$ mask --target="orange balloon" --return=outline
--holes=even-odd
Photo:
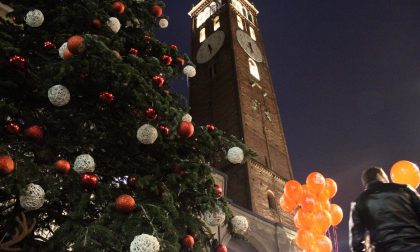
[[[324,187],[321,192],[317,195],[318,199],[318,200],[323,201],[321,202],[328,201],[330,198],[330,193],[326,187]]]
[[[301,209],[305,212],[312,212],[314,208],[315,204],[315,199],[311,194],[307,194],[303,196],[301,204]]]
[[[292,213],[296,207],[297,205],[294,201],[290,199],[283,194],[280,199],[280,205],[281,209],[287,212]]]
[[[337,185],[335,181],[334,180],[330,178],[326,178],[325,181],[325,187],[328,191],[329,193],[329,197],[330,199],[334,197],[336,195],[338,188],[337,190]]]
[[[312,225],[312,217],[311,213],[304,212],[302,209],[298,209],[294,217],[294,221],[295,225],[298,229],[301,228],[309,229]]]
[[[306,182],[307,186],[317,194],[320,193],[325,186],[325,180],[324,176],[320,173],[316,172],[311,172],[307,177]]]
[[[336,204],[331,204],[330,208],[330,212],[332,219],[332,225],[335,226],[339,224],[342,221],[343,217],[343,212],[340,206]]]
[[[317,248],[319,252],[331,252],[332,250],[332,244],[331,239],[324,235],[316,235],[315,237],[315,241]]]
[[[312,217],[313,225],[313,232],[319,234],[325,234],[327,230],[328,230],[332,223],[332,218],[330,213],[326,210],[321,210],[313,213]]]
[[[394,183],[405,184],[409,185],[415,189],[419,186],[420,180],[419,169],[416,164],[413,163],[409,161],[402,160],[395,163],[392,167],[390,173],[391,175],[391,179]]]
[[[303,194],[302,186],[298,181],[294,180],[289,180],[291,181],[286,182],[284,189],[284,194],[289,198],[296,202],[296,203],[301,201]]]
[[[295,241],[299,248],[304,249],[302,250],[309,249],[315,244],[315,242],[314,235],[307,229],[299,229],[296,234],[296,237]]]

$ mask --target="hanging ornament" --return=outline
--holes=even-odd
[[[161,18],[159,21],[159,27],[163,29],[167,28],[169,24],[169,21],[165,18]]]
[[[162,56],[161,60],[163,64],[168,66],[172,63],[172,59],[168,54],[167,56],[166,54]]]
[[[244,158],[244,154],[242,149],[238,147],[233,147],[229,149],[227,155],[227,159],[233,164],[238,164],[242,163],[242,162]]]
[[[219,247],[216,248],[216,252],[228,252],[228,250],[226,246],[221,244],[217,246]]]
[[[182,239],[182,244],[185,248],[190,249],[192,249],[194,246],[194,242],[195,244],[194,238],[190,235],[185,235]]]
[[[112,5],[113,10],[120,14],[123,14],[125,10],[125,6],[124,3],[123,3],[119,1],[115,2]]]
[[[40,126],[36,125],[33,125],[31,126],[25,130],[25,136],[34,140],[38,141],[42,139],[44,134],[42,128]]]
[[[77,54],[81,53],[85,50],[84,39],[83,37],[78,35],[73,35],[75,36],[71,36],[67,41],[67,49],[73,54]]]
[[[49,50],[54,49],[56,49],[57,46],[52,42],[50,41],[45,41],[43,44],[43,46],[44,48]]]
[[[185,113],[181,119],[181,121],[188,122],[192,122],[192,116],[188,113],[186,113],[186,115]]]
[[[102,23],[100,19],[96,18],[92,20],[92,24],[96,29],[97,27],[97,29],[101,27]]]
[[[151,10],[152,14],[156,17],[161,17],[163,13],[163,11],[162,7],[158,5],[153,5],[155,6],[152,6]]]
[[[155,109],[153,107],[149,106],[145,111],[145,115],[150,119],[153,120],[157,118],[157,113]]]
[[[118,33],[119,29],[120,31],[121,25],[121,24],[119,20],[115,17],[110,17],[107,22],[107,25],[114,33]]]
[[[130,48],[129,53],[135,56],[138,56],[138,49],[134,48]]]
[[[164,79],[163,76],[159,75],[155,75],[152,79],[153,84],[158,87],[162,87],[164,83]]]
[[[160,248],[160,246],[159,242],[156,237],[146,234],[140,234],[142,235],[135,236],[133,240],[130,245],[130,252],[158,252]]]
[[[183,66],[185,62],[184,58],[180,57],[177,57],[177,60],[180,65]]]
[[[87,173],[85,173],[81,174],[80,178],[82,186],[86,188],[87,189],[92,189],[97,185],[98,181],[99,180],[97,175],[93,173],[89,172]]]
[[[54,106],[61,107],[67,105],[70,101],[71,96],[69,91],[65,86],[61,85],[55,85],[48,89],[48,96],[49,100]]]
[[[184,67],[183,72],[187,77],[191,78],[195,76],[196,75],[196,71],[195,67],[191,65],[188,65]]]
[[[175,45],[174,44],[170,45],[170,48],[175,51],[179,50],[177,49],[179,48]]]
[[[110,92],[106,91],[102,91],[99,96],[99,101],[102,103],[107,104],[111,104],[114,100],[115,99],[114,95]]]
[[[57,172],[66,174],[70,171],[71,167],[70,163],[66,160],[62,159],[61,160],[57,160],[54,165]]]
[[[67,42],[66,42],[62,44],[58,50],[60,58],[64,59],[67,58],[68,56],[67,54],[66,57],[65,58],[65,53],[67,50],[67,53],[66,54],[70,53],[70,54],[72,53],[68,50],[67,46]]]
[[[149,124],[144,124],[138,129],[137,134],[137,139],[143,144],[148,144],[146,145],[152,144],[155,142],[158,136],[158,133],[156,128]]]
[[[6,132],[9,134],[14,135],[19,133],[20,131],[20,125],[18,123],[11,121],[12,122],[7,122],[4,127]]]
[[[189,138],[190,137],[194,134],[194,127],[192,123],[191,122],[181,121],[178,127],[178,135],[185,139]]]
[[[3,155],[1,156],[0,157],[0,174],[5,175],[11,174],[14,170],[14,168],[15,168],[13,159],[9,156],[7,155]]]
[[[80,174],[83,173],[89,172],[93,172],[95,169],[96,164],[95,163],[94,159],[91,155],[87,154],[82,154],[78,156],[77,156],[74,163],[73,168],[73,170]]]
[[[21,70],[25,70],[27,67],[27,60],[23,57],[19,55],[14,55],[9,58],[9,61],[12,65]]]
[[[216,127],[215,126],[211,124],[207,124],[206,127],[206,128],[208,132],[212,132],[216,130]]]
[[[218,198],[222,197],[223,193],[223,189],[220,185],[216,184],[214,184],[215,196],[216,199],[220,199]]]
[[[249,224],[247,218],[243,216],[234,216],[231,221],[232,227],[232,231],[237,234],[242,235],[244,235],[247,231],[249,227]]]
[[[28,26],[36,28],[42,25],[44,21],[44,16],[43,14],[40,10],[36,9],[35,9],[30,11],[26,14],[25,21]]]
[[[115,201],[115,206],[117,210],[117,211],[128,214],[134,211],[136,205],[135,201],[133,197],[129,195],[123,194],[124,195],[120,195]]]
[[[152,37],[148,35],[145,35],[144,38],[145,41],[151,41],[152,39]]]
[[[138,188],[139,186],[139,177],[137,176],[128,176],[127,180],[127,184],[133,189]]]
[[[169,135],[170,131],[169,127],[163,124],[162,124],[158,126],[160,127],[159,128],[162,134],[165,135]]]
[[[45,201],[45,193],[42,187],[36,184],[30,183],[30,184],[26,186],[22,193],[19,197],[20,206],[26,210],[30,211],[32,210],[36,210],[42,207]]]
[[[226,217],[225,214],[220,207],[218,207],[213,211],[207,211],[204,213],[202,218],[205,223],[211,226],[218,226],[222,224],[225,220]]]

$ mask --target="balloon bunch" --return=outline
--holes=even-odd
[[[343,212],[340,206],[332,204],[330,200],[334,197],[337,192],[337,184],[333,179],[324,177],[321,173],[313,172],[306,177],[306,184],[302,185],[297,180],[291,180],[286,183],[284,189],[284,193],[280,200],[280,205],[283,210],[294,215],[294,221],[295,225],[298,230],[296,236],[295,242],[298,247],[307,252],[331,252],[333,247],[331,240],[326,234],[331,226],[336,226],[343,220]]]
[[[392,182],[402,184],[406,184],[411,186],[412,188],[417,189],[419,185],[420,181],[420,174],[419,169],[416,164],[413,163],[409,161],[403,160],[396,162],[392,167],[390,171],[391,178]]]

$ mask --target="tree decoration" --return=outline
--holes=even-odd
[[[28,26],[36,28],[42,25],[44,21],[44,16],[43,14],[40,10],[36,9],[35,9],[30,11],[26,14],[25,21]]]
[[[14,171],[15,167],[13,159],[8,155],[3,155],[1,156],[0,157],[0,174],[5,175],[11,174]]]
[[[155,142],[158,136],[158,133],[156,128],[149,124],[144,124],[138,129],[137,134],[137,139],[143,144],[148,144],[146,145],[152,144]]]
[[[218,226],[222,224],[224,222],[226,217],[224,212],[218,207],[213,211],[206,211],[203,215],[203,221],[207,224],[211,226]]]
[[[183,121],[179,123],[178,130],[178,135],[185,139],[190,138],[194,133],[194,127],[192,123],[191,122],[187,122]]]
[[[228,250],[226,246],[222,244],[218,245],[218,247],[216,248],[216,252],[228,252]]]
[[[42,128],[38,125],[33,125],[29,127],[25,130],[25,136],[34,140],[38,141],[42,139],[44,134]]]
[[[157,117],[157,113],[155,109],[153,107],[149,106],[147,109],[146,107],[145,114],[147,117],[148,118],[152,120],[156,119]]]
[[[174,44],[170,45],[170,48],[175,51],[179,50],[177,49],[179,48],[175,45]]]
[[[153,5],[155,6],[152,6],[151,10],[152,14],[156,17],[161,17],[163,13],[163,11],[162,7],[158,5]]]
[[[75,161],[73,165],[73,170],[80,174],[82,173],[93,172],[95,169],[96,164],[95,163],[94,159],[91,155],[87,154],[82,154],[78,156],[77,156]]]
[[[145,35],[144,38],[145,41],[151,41],[152,39],[152,37],[148,35]]]
[[[56,47],[56,44],[50,41],[45,41],[43,44],[44,48],[49,50],[52,49],[56,49],[57,45]]]
[[[164,54],[166,55],[163,55],[161,59],[163,64],[169,66],[172,62],[172,58],[168,55]]]
[[[242,235],[244,235],[247,231],[249,227],[249,224],[247,218],[243,216],[234,216],[231,221],[232,227],[232,231],[237,234]]]
[[[101,27],[102,23],[102,21],[100,19],[96,18],[92,20],[92,24],[96,29],[97,27],[97,29]]]
[[[186,115],[185,113],[181,119],[181,121],[188,122],[192,122],[192,116],[188,113],[186,113]]]
[[[159,75],[155,75],[152,79],[153,84],[158,87],[162,87],[164,83],[164,79],[163,76]]]
[[[82,186],[86,188],[87,189],[92,189],[97,185],[98,181],[99,180],[97,175],[93,173],[89,172],[81,174],[80,178]]]
[[[6,132],[12,135],[18,134],[20,131],[20,125],[18,123],[11,121],[12,122],[7,122],[4,127]]]
[[[67,160],[61,159],[62,160],[57,160],[54,165],[55,168],[57,172],[66,174],[70,171],[71,167],[71,165]]]
[[[114,95],[110,92],[106,91],[102,91],[99,96],[99,101],[102,103],[107,104],[111,104],[114,100],[115,99]]]
[[[233,164],[238,164],[242,163],[242,162],[244,158],[244,153],[242,149],[238,147],[233,147],[228,150],[227,157],[228,161],[232,163]]]
[[[48,96],[49,100],[53,105],[57,107],[61,107],[67,105],[70,101],[71,96],[69,91],[65,86],[61,85],[55,85],[48,89]]]
[[[107,22],[107,25],[114,33],[118,33],[119,29],[120,31],[121,25],[121,24],[119,20],[115,17],[110,17]]]
[[[113,10],[120,14],[123,14],[125,10],[125,6],[124,3],[123,3],[119,1],[115,2],[112,5]]]
[[[195,67],[191,65],[188,65],[184,67],[183,72],[186,76],[190,78],[195,77],[196,73],[196,71]]]
[[[127,181],[128,186],[129,186],[133,189],[140,187],[139,186],[139,177],[137,176],[128,176]]]
[[[194,238],[190,235],[185,235],[182,239],[182,244],[185,248],[190,249],[192,249],[194,246],[194,242],[195,244]]]
[[[9,61],[12,65],[21,70],[25,70],[27,67],[27,60],[23,57],[19,55],[14,55],[9,58]]]
[[[207,124],[206,127],[206,128],[208,132],[212,132],[216,130],[216,127],[215,126],[211,124]]]
[[[165,18],[161,18],[159,21],[159,27],[163,29],[167,28],[169,24],[169,21]]]
[[[130,252],[158,252],[160,248],[160,246],[159,242],[156,237],[146,234],[140,234],[142,235],[135,236],[133,240],[130,245]]]
[[[124,213],[128,213],[126,214],[133,212],[133,211],[135,208],[136,204],[134,198],[129,195],[123,194],[118,197],[115,202],[115,206],[117,210],[118,211]]]
[[[134,48],[130,48],[129,53],[135,56],[138,56],[138,49]]]
[[[179,63],[182,67],[185,63],[185,62],[184,58],[180,57],[177,57],[178,64]]]
[[[66,42],[62,44],[58,50],[60,58],[65,59],[65,51],[68,51],[70,54],[70,52],[67,47],[67,42]]]
[[[160,127],[159,128],[162,134],[165,135],[169,135],[170,131],[170,128],[167,126],[162,124],[158,126]]]
[[[67,40],[67,49],[73,54],[78,54],[84,51],[85,50],[84,39],[83,37],[78,35],[74,35]]]
[[[31,183],[26,186],[26,187],[22,192],[19,198],[20,204],[21,207],[29,211],[36,210],[42,207],[45,201],[45,193],[42,187],[41,186],[36,184]]]
[[[214,184],[215,196],[216,199],[220,199],[218,198],[222,197],[223,193],[223,189],[220,185],[216,184]]]

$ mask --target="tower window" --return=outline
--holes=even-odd
[[[244,27],[243,23],[242,18],[237,15],[237,19],[238,27],[243,30],[244,28]]]
[[[248,13],[248,19],[253,23],[254,23],[254,19],[252,14],[250,13]]]
[[[243,7],[242,8],[242,13],[244,16],[245,17],[249,16],[246,14],[248,13],[246,9]]]
[[[214,31],[218,30],[220,27],[220,17],[218,16],[216,16],[213,21],[213,23]]]
[[[203,28],[200,30],[199,41],[200,43],[204,41],[206,38],[206,33],[205,28]]]
[[[270,211],[271,210],[277,211],[278,210],[274,194],[271,190],[268,190],[267,193],[267,198]]]
[[[258,80],[260,80],[260,77],[258,67],[255,61],[250,58],[249,59],[249,67],[251,75],[257,79]]]
[[[249,30],[251,38],[256,41],[256,37],[254,29],[250,26],[249,25]]]

